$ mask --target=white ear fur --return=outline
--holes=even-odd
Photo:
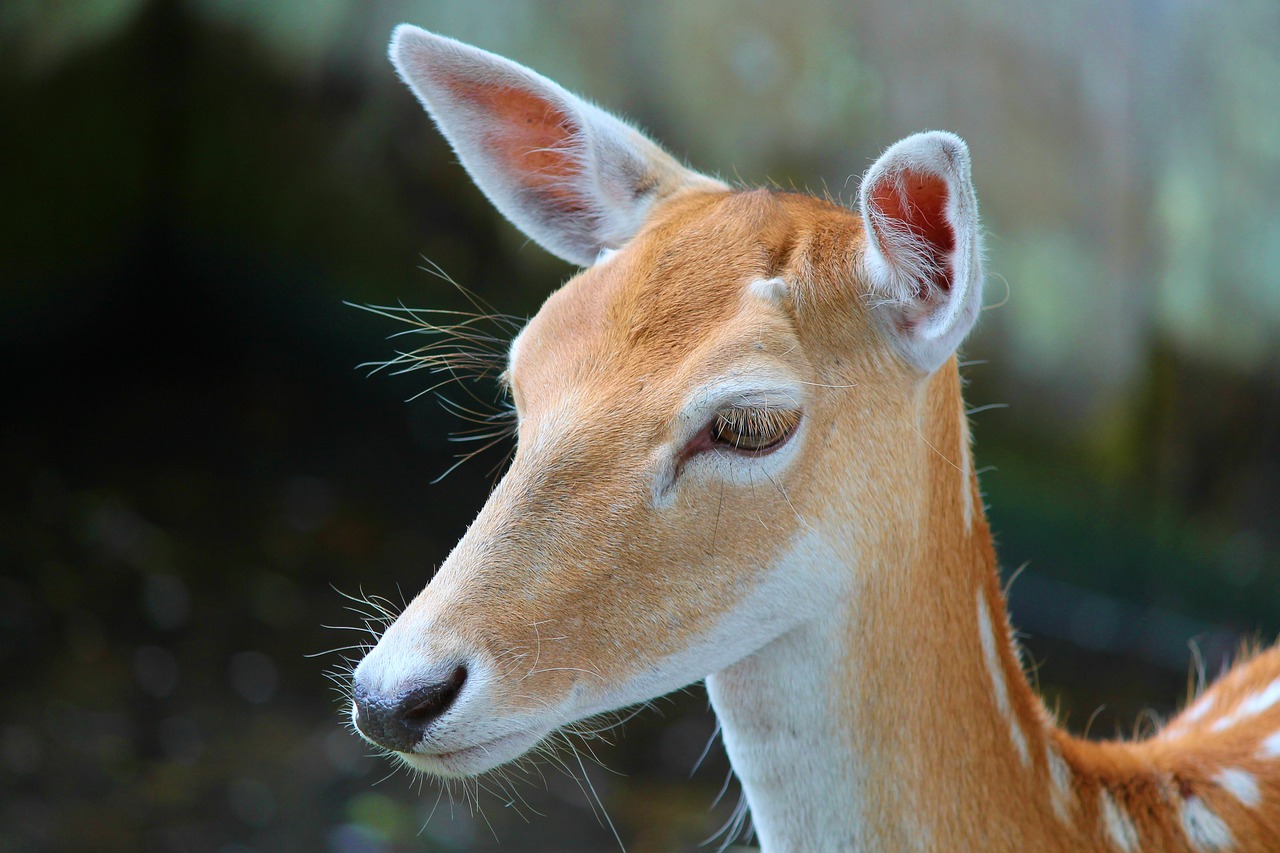
[[[925,373],[931,373],[951,356],[974,323],[980,309],[983,279],[977,200],[972,186],[969,151],[963,140],[951,133],[934,131],[912,135],[894,144],[872,165],[861,182],[859,201],[868,240],[862,266],[885,329],[904,358]]]
[[[603,249],[617,249],[637,232],[654,203],[685,187],[725,188],[721,183],[687,169],[631,126],[569,93],[557,84],[514,62],[466,44],[408,25],[400,25],[393,33],[388,54],[398,72],[426,108],[480,189],[511,222],[550,251],[579,266],[593,265]]]

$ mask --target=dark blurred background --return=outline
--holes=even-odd
[[[1243,638],[1274,639],[1280,621],[1280,7],[1271,0],[1059,2],[1032,16],[1015,0],[983,0],[941,11],[931,2],[624,3],[109,0],[17,3],[0,6],[0,734],[0,850],[471,850],[595,850],[617,845],[580,780],[587,777],[630,851],[693,849],[731,815],[735,786],[713,806],[728,769],[719,744],[693,769],[714,728],[701,686],[660,702],[592,747],[575,780],[550,764],[509,789],[496,779],[444,795],[373,757],[344,727],[329,671],[361,635],[322,627],[361,625],[339,592],[402,598],[421,588],[481,503],[507,448],[495,448],[431,486],[459,449],[448,434],[466,426],[427,394],[424,374],[367,377],[356,365],[394,356],[399,325],[343,302],[467,309],[459,290],[423,270],[428,260],[503,312],[526,317],[571,270],[522,238],[488,207],[383,58],[390,27],[404,19],[503,53],[636,120],[697,166],[743,182],[814,188],[853,198],[857,177],[883,147],[912,130],[944,126],[969,139],[989,236],[989,308],[966,354],[978,458],[1005,567],[1027,566],[1011,587],[1012,609],[1040,687],[1073,730],[1130,736],[1184,698],[1194,648],[1211,677]]]

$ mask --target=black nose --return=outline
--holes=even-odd
[[[428,726],[448,709],[459,695],[467,677],[466,667],[459,665],[448,679],[441,682],[418,686],[394,696],[386,696],[368,690],[357,682],[354,686],[355,724],[364,735],[379,745],[395,751],[409,752],[420,742]]]

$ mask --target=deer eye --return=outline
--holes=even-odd
[[[717,414],[708,428],[712,445],[730,448],[736,451],[749,454],[763,454],[779,447],[793,434],[800,421],[801,414],[798,409],[743,407],[726,409]]]

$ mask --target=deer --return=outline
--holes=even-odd
[[[484,195],[526,236],[578,268],[511,340],[502,377],[517,413],[515,456],[468,529],[423,590],[406,605],[352,672],[350,716],[362,737],[422,774],[446,779],[471,778],[518,759],[563,726],[704,682],[764,851],[1280,851],[1280,651],[1244,655],[1163,727],[1141,740],[1093,741],[1066,732],[1030,685],[1012,632],[973,457],[957,353],[983,307],[982,235],[967,143],[947,131],[920,132],[891,145],[862,176],[855,207],[800,192],[737,187],[684,165],[633,126],[514,61],[410,25],[400,25],[390,42],[390,59]]]

